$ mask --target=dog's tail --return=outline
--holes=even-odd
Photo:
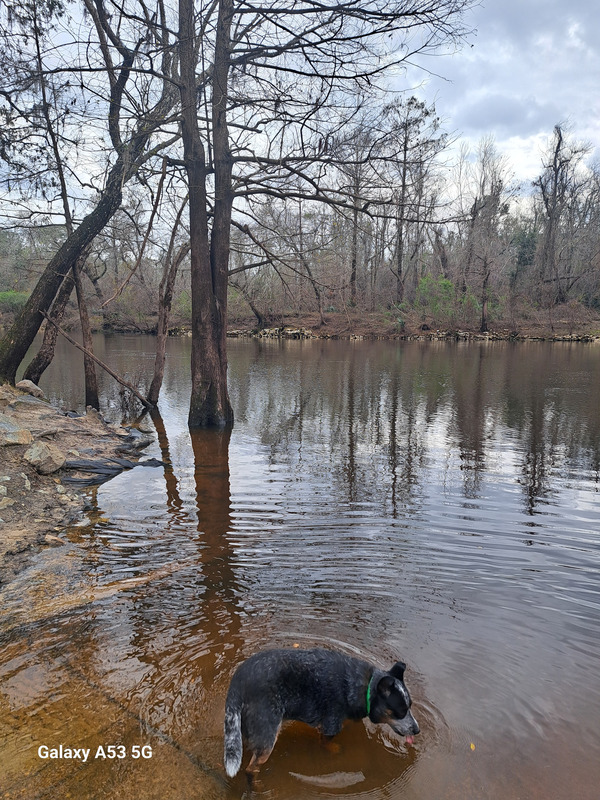
[[[228,777],[234,777],[239,770],[241,765],[243,752],[243,747],[241,725],[241,703],[239,698],[229,695],[227,698],[225,711],[224,732],[224,758],[225,770]]]

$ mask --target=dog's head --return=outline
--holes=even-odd
[[[369,718],[376,723],[386,723],[391,726],[394,731],[405,737],[408,743],[412,743],[414,735],[420,732],[420,727],[410,711],[412,703],[409,693],[404,683],[403,677],[406,666],[403,662],[397,662],[389,672],[385,673],[371,683],[370,690],[370,709]]]

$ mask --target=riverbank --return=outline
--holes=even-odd
[[[324,312],[322,317],[316,312],[274,312],[261,329],[255,316],[235,308],[229,311],[228,336],[233,337],[270,337],[338,339],[364,339],[437,341],[441,340],[582,341],[600,340],[600,313],[581,304],[573,302],[548,309],[520,308],[513,318],[493,318],[489,324],[489,331],[481,334],[479,317],[473,316],[469,319],[427,315],[414,309],[400,310],[394,307],[387,310],[370,311],[349,307]],[[115,317],[110,329],[102,328],[100,317],[91,314],[93,332],[156,335],[156,316],[140,316],[135,326]],[[170,336],[191,336],[191,327],[187,319],[172,315]],[[68,331],[77,331],[79,327],[78,315],[72,309],[61,325]],[[14,321],[14,314],[0,314],[0,337]]]
[[[0,585],[7,582],[43,546],[61,544],[60,534],[89,507],[89,496],[81,490],[89,482],[100,482],[105,474],[116,474],[136,462],[140,452],[152,439],[137,432],[108,424],[91,408],[85,416],[69,416],[47,402],[38,388],[31,383],[24,392],[6,384],[0,387]]]
[[[600,315],[577,306],[576,312],[567,306],[554,311],[553,315],[547,314],[533,315],[520,321],[501,321],[491,324],[488,332],[482,333],[477,326],[448,322],[441,324],[432,318],[425,318],[416,312],[400,314],[396,312],[386,311],[366,313],[355,309],[324,313],[324,325],[318,314],[282,315],[273,323],[260,330],[252,317],[240,317],[230,320],[228,331],[229,337],[310,338],[403,340],[410,341],[473,340],[526,341],[533,340],[556,341],[600,341]]]

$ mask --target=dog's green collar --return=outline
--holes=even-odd
[[[369,681],[367,688],[366,697],[366,716],[370,716],[371,704],[371,690],[374,673]]]

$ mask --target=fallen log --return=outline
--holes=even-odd
[[[132,469],[138,466],[149,467],[165,466],[165,462],[153,458],[138,462],[123,458],[112,458],[100,460],[82,459],[67,460],[63,466],[63,470],[72,472],[88,474],[87,478],[76,475],[64,475],[60,478],[62,483],[83,487],[99,485],[108,481],[126,470]]]

